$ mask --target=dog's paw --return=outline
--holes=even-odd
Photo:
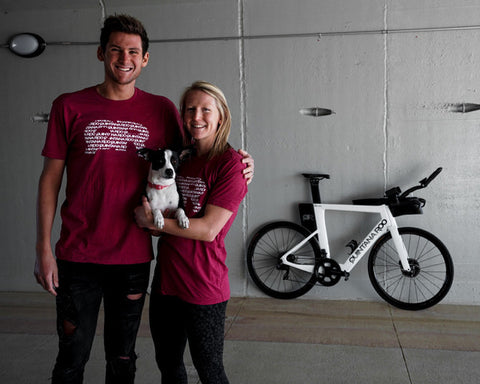
[[[189,228],[189,219],[186,217],[182,219],[179,223],[182,229],[186,229]]]
[[[163,229],[164,225],[164,218],[160,211],[155,210],[153,213],[154,219],[154,224],[157,228],[162,229]]]
[[[183,209],[179,208],[176,212],[176,217],[178,221],[179,226],[183,229],[185,229],[189,228],[189,220],[185,213]]]

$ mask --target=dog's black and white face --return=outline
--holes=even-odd
[[[143,158],[151,163],[151,167],[149,177],[149,183],[161,185],[166,185],[174,183],[176,174],[180,161],[177,153],[169,149],[165,150],[161,149],[157,150],[147,149],[149,148],[144,148],[137,151]]]

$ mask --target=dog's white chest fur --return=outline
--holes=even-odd
[[[148,186],[146,192],[152,209],[159,209],[163,212],[168,209],[177,209],[179,202],[179,196],[177,190],[176,184],[174,183],[170,185],[163,188],[159,190],[152,187]]]

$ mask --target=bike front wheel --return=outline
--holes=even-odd
[[[453,282],[454,268],[450,253],[442,242],[432,234],[419,228],[400,228],[399,232],[407,250],[411,271],[407,272],[403,269],[391,235],[387,233],[376,243],[371,251],[368,262],[369,278],[376,292],[386,301],[396,307],[407,310],[420,310],[433,306],[442,300],[448,292]]]
[[[272,297],[282,299],[291,299],[303,295],[312,288],[316,281],[315,273],[305,271],[292,267],[284,265],[280,259],[283,254],[310,235],[307,229],[295,223],[283,221],[268,224],[259,229],[252,238],[247,253],[247,263],[249,274],[260,290]],[[315,266],[315,255],[320,255],[320,248],[315,238],[311,238],[308,242],[303,245],[300,249],[288,256],[288,260],[293,263]]]

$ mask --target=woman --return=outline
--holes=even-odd
[[[150,304],[150,324],[156,352],[156,360],[162,374],[162,383],[187,383],[187,376],[183,361],[183,354],[188,340],[193,362],[203,384],[228,383],[223,364],[223,349],[225,312],[230,293],[224,239],[235,218],[239,206],[247,191],[247,186],[241,170],[246,166],[241,163],[242,156],[232,149],[227,142],[231,124],[231,115],[224,94],[218,87],[206,82],[196,82],[184,91],[181,99],[180,113],[183,118],[187,139],[194,149],[192,156],[182,164],[177,176],[177,183],[184,199],[186,213],[190,220],[190,228],[181,230],[175,219],[166,219],[162,231],[165,235],[159,241],[157,265],[152,285]],[[145,206],[136,211],[139,226],[155,230],[147,202],[143,201]]]

